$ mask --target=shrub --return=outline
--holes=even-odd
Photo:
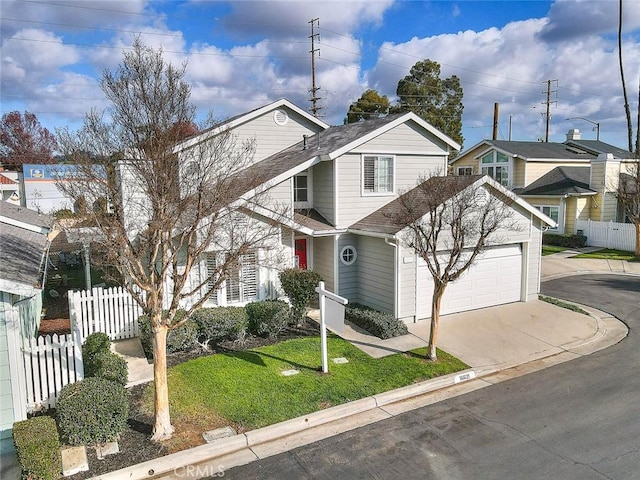
[[[126,386],[128,376],[126,359],[112,352],[101,352],[84,361],[85,377],[98,377],[113,381],[121,385]]]
[[[56,411],[58,424],[63,441],[71,445],[94,445],[116,440],[120,434],[126,429],[129,410],[129,405],[126,390],[122,385],[112,381],[97,377],[89,377],[75,383],[69,384],[62,388],[57,404]]]
[[[246,332],[246,318],[245,309],[241,307],[217,307],[215,308],[205,308],[199,309],[194,312],[192,317],[197,327],[197,332],[198,336],[201,341],[209,341],[215,343],[225,340],[242,340]]]
[[[53,418],[46,416],[38,416],[22,421],[13,424],[13,438],[19,463],[21,464],[23,478],[38,480],[53,480],[61,477],[61,462],[60,443],[56,424]]]
[[[176,328],[169,330],[167,337],[167,353],[173,353],[183,351],[188,351],[194,349],[197,345],[198,336],[197,327],[193,319],[189,319],[187,322]],[[147,315],[143,315],[138,318],[139,336],[147,357],[152,357],[153,347],[153,334],[149,317]],[[186,312],[180,309],[176,314],[174,321],[177,322],[183,318]],[[165,319],[168,311],[163,311],[163,316]]]
[[[246,310],[248,321],[248,331],[252,334],[264,337],[276,337],[287,328],[290,316],[289,311],[289,306],[286,302],[279,300],[268,300],[246,304]]]
[[[311,300],[316,294],[315,289],[322,278],[319,274],[311,270],[306,270],[294,268],[280,272],[279,277],[282,287],[291,302],[292,308],[292,319],[293,323],[300,323],[304,320],[308,306]]]
[[[366,330],[370,333],[382,339],[386,339],[406,334],[408,333],[407,325],[390,314],[381,312],[359,304],[354,303],[346,305],[345,314],[346,318],[354,324]]]
[[[98,354],[110,352],[111,342],[107,334],[102,332],[96,332],[88,335],[82,347],[83,359],[85,366],[85,372],[87,368],[86,363],[93,357]]]
[[[548,245],[552,245],[564,247],[569,248],[581,248],[586,246],[587,237],[583,235],[567,235],[551,233],[543,233],[543,244]]]
[[[74,212],[71,210],[67,208],[63,208],[53,212],[53,214],[56,220],[61,220],[74,218],[75,216]]]

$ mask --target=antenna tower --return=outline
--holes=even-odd
[[[319,117],[319,111],[323,108],[318,105],[318,102],[321,98],[316,95],[320,87],[316,86],[315,69],[315,61],[316,51],[319,55],[320,50],[315,48],[315,40],[317,36],[319,39],[319,33],[315,33],[315,28],[316,23],[319,29],[319,18],[314,18],[308,22],[311,26],[311,34],[309,37],[311,40],[311,64],[312,86],[309,91],[311,95],[309,100],[311,103],[310,111],[315,117]]]

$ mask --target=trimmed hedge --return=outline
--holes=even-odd
[[[192,318],[179,327],[169,330],[167,336],[167,352],[172,353],[192,350],[196,348],[198,344],[198,337],[197,326]],[[151,321],[147,315],[143,315],[138,318],[139,335],[142,345],[147,357],[152,357],[153,347],[153,334],[151,326]],[[177,322],[183,318],[186,312],[180,309],[176,314],[174,321]],[[163,317],[166,318],[167,312],[163,310]]]
[[[113,381],[124,386],[126,385],[128,376],[127,365],[126,360],[122,357],[112,352],[103,352],[84,360],[85,377],[98,377]]]
[[[110,353],[111,341],[107,334],[102,332],[95,332],[87,336],[82,347],[83,358],[85,363],[97,354],[106,353]]]
[[[543,244],[547,245],[551,245],[569,248],[581,248],[586,246],[587,237],[583,235],[567,235],[551,233],[543,233]]]
[[[353,303],[345,305],[345,315],[348,320],[354,324],[364,329],[373,335],[382,339],[386,339],[406,334],[408,333],[407,325],[390,314],[381,312],[360,304]]]
[[[96,445],[116,440],[120,434],[127,428],[127,422],[129,411],[129,405],[126,390],[122,385],[112,381],[97,377],[89,377],[77,382],[69,384],[62,388],[57,402],[56,413],[60,433],[64,442],[70,445]]]
[[[54,419],[47,416],[37,416],[13,424],[13,436],[17,457],[22,469],[22,478],[27,478],[31,480],[54,480],[60,478],[62,471],[60,445],[58,433]]]
[[[276,337],[286,329],[290,320],[289,306],[286,302],[279,300],[267,300],[263,301],[250,303],[245,306],[248,320],[248,327],[249,333],[263,337]]]
[[[292,304],[292,323],[301,323],[305,317],[307,308],[312,298],[317,295],[315,289],[323,278],[315,271],[295,268],[291,268],[278,273],[282,288]]]
[[[241,307],[219,307],[215,308],[202,308],[194,311],[192,318],[197,328],[197,336],[202,341],[208,340],[214,343],[226,340],[234,341],[243,339],[246,333],[247,323],[245,309]]]

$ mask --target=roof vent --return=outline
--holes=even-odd
[[[273,116],[274,122],[278,125],[282,126],[287,124],[289,118],[287,112],[283,110],[276,110]]]
[[[576,140],[580,140],[581,138],[581,132],[577,129],[572,129],[567,132],[566,137],[567,141]]]

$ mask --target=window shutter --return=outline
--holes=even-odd
[[[375,165],[376,157],[365,156],[363,160],[363,185],[364,191],[369,192],[375,192]]]
[[[206,263],[207,275],[209,278],[207,285],[210,291],[215,285],[215,279],[211,276],[216,275],[217,259],[217,252],[211,252],[206,254]],[[209,296],[209,301],[211,301],[215,304],[217,304],[217,292]]]

